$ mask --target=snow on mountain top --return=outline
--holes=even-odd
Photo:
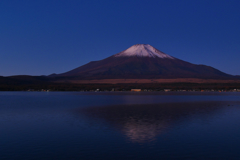
[[[148,44],[137,44],[132,46],[126,50],[119,53],[114,56],[117,57],[127,57],[132,56],[145,57],[149,57],[156,58],[154,57],[162,58],[166,58],[175,59],[169,55],[166,54],[160,51]]]

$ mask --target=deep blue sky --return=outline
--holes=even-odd
[[[48,75],[54,73],[60,73],[68,71],[94,60],[100,60],[126,49],[135,44],[143,43],[148,44],[172,56],[192,63],[209,65],[229,74],[240,75],[240,0],[0,0],[0,75],[4,76],[15,75]]]

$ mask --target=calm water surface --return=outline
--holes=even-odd
[[[108,160],[119,159],[123,160],[130,159],[240,159],[240,93],[221,93],[209,92],[205,93],[193,92],[170,92],[166,93],[158,92],[143,92],[139,93],[125,92],[13,92],[0,92],[0,159],[85,159],[99,159]]]

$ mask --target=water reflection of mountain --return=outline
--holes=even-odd
[[[233,104],[233,102],[189,102],[185,103],[169,103],[155,104],[133,105],[118,105],[114,106],[92,107],[77,110],[77,113],[83,114],[87,116],[92,119],[96,119],[96,123],[103,122],[109,124],[114,127],[121,131],[125,135],[133,142],[143,142],[150,141],[154,140],[157,136],[172,126],[184,122],[193,118],[199,118],[206,119],[214,114],[219,112],[226,107]]]

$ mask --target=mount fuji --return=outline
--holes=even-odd
[[[56,77],[61,77],[65,79],[87,79],[91,80],[96,79],[162,79],[185,78],[189,78],[212,79],[231,79],[235,77],[231,75],[224,73],[212,67],[204,65],[198,65],[187,62],[171,56],[162,52],[148,44],[136,44],[125,50],[102,60],[90,62],[84,65],[70,71],[61,74],[53,75],[51,76]]]

